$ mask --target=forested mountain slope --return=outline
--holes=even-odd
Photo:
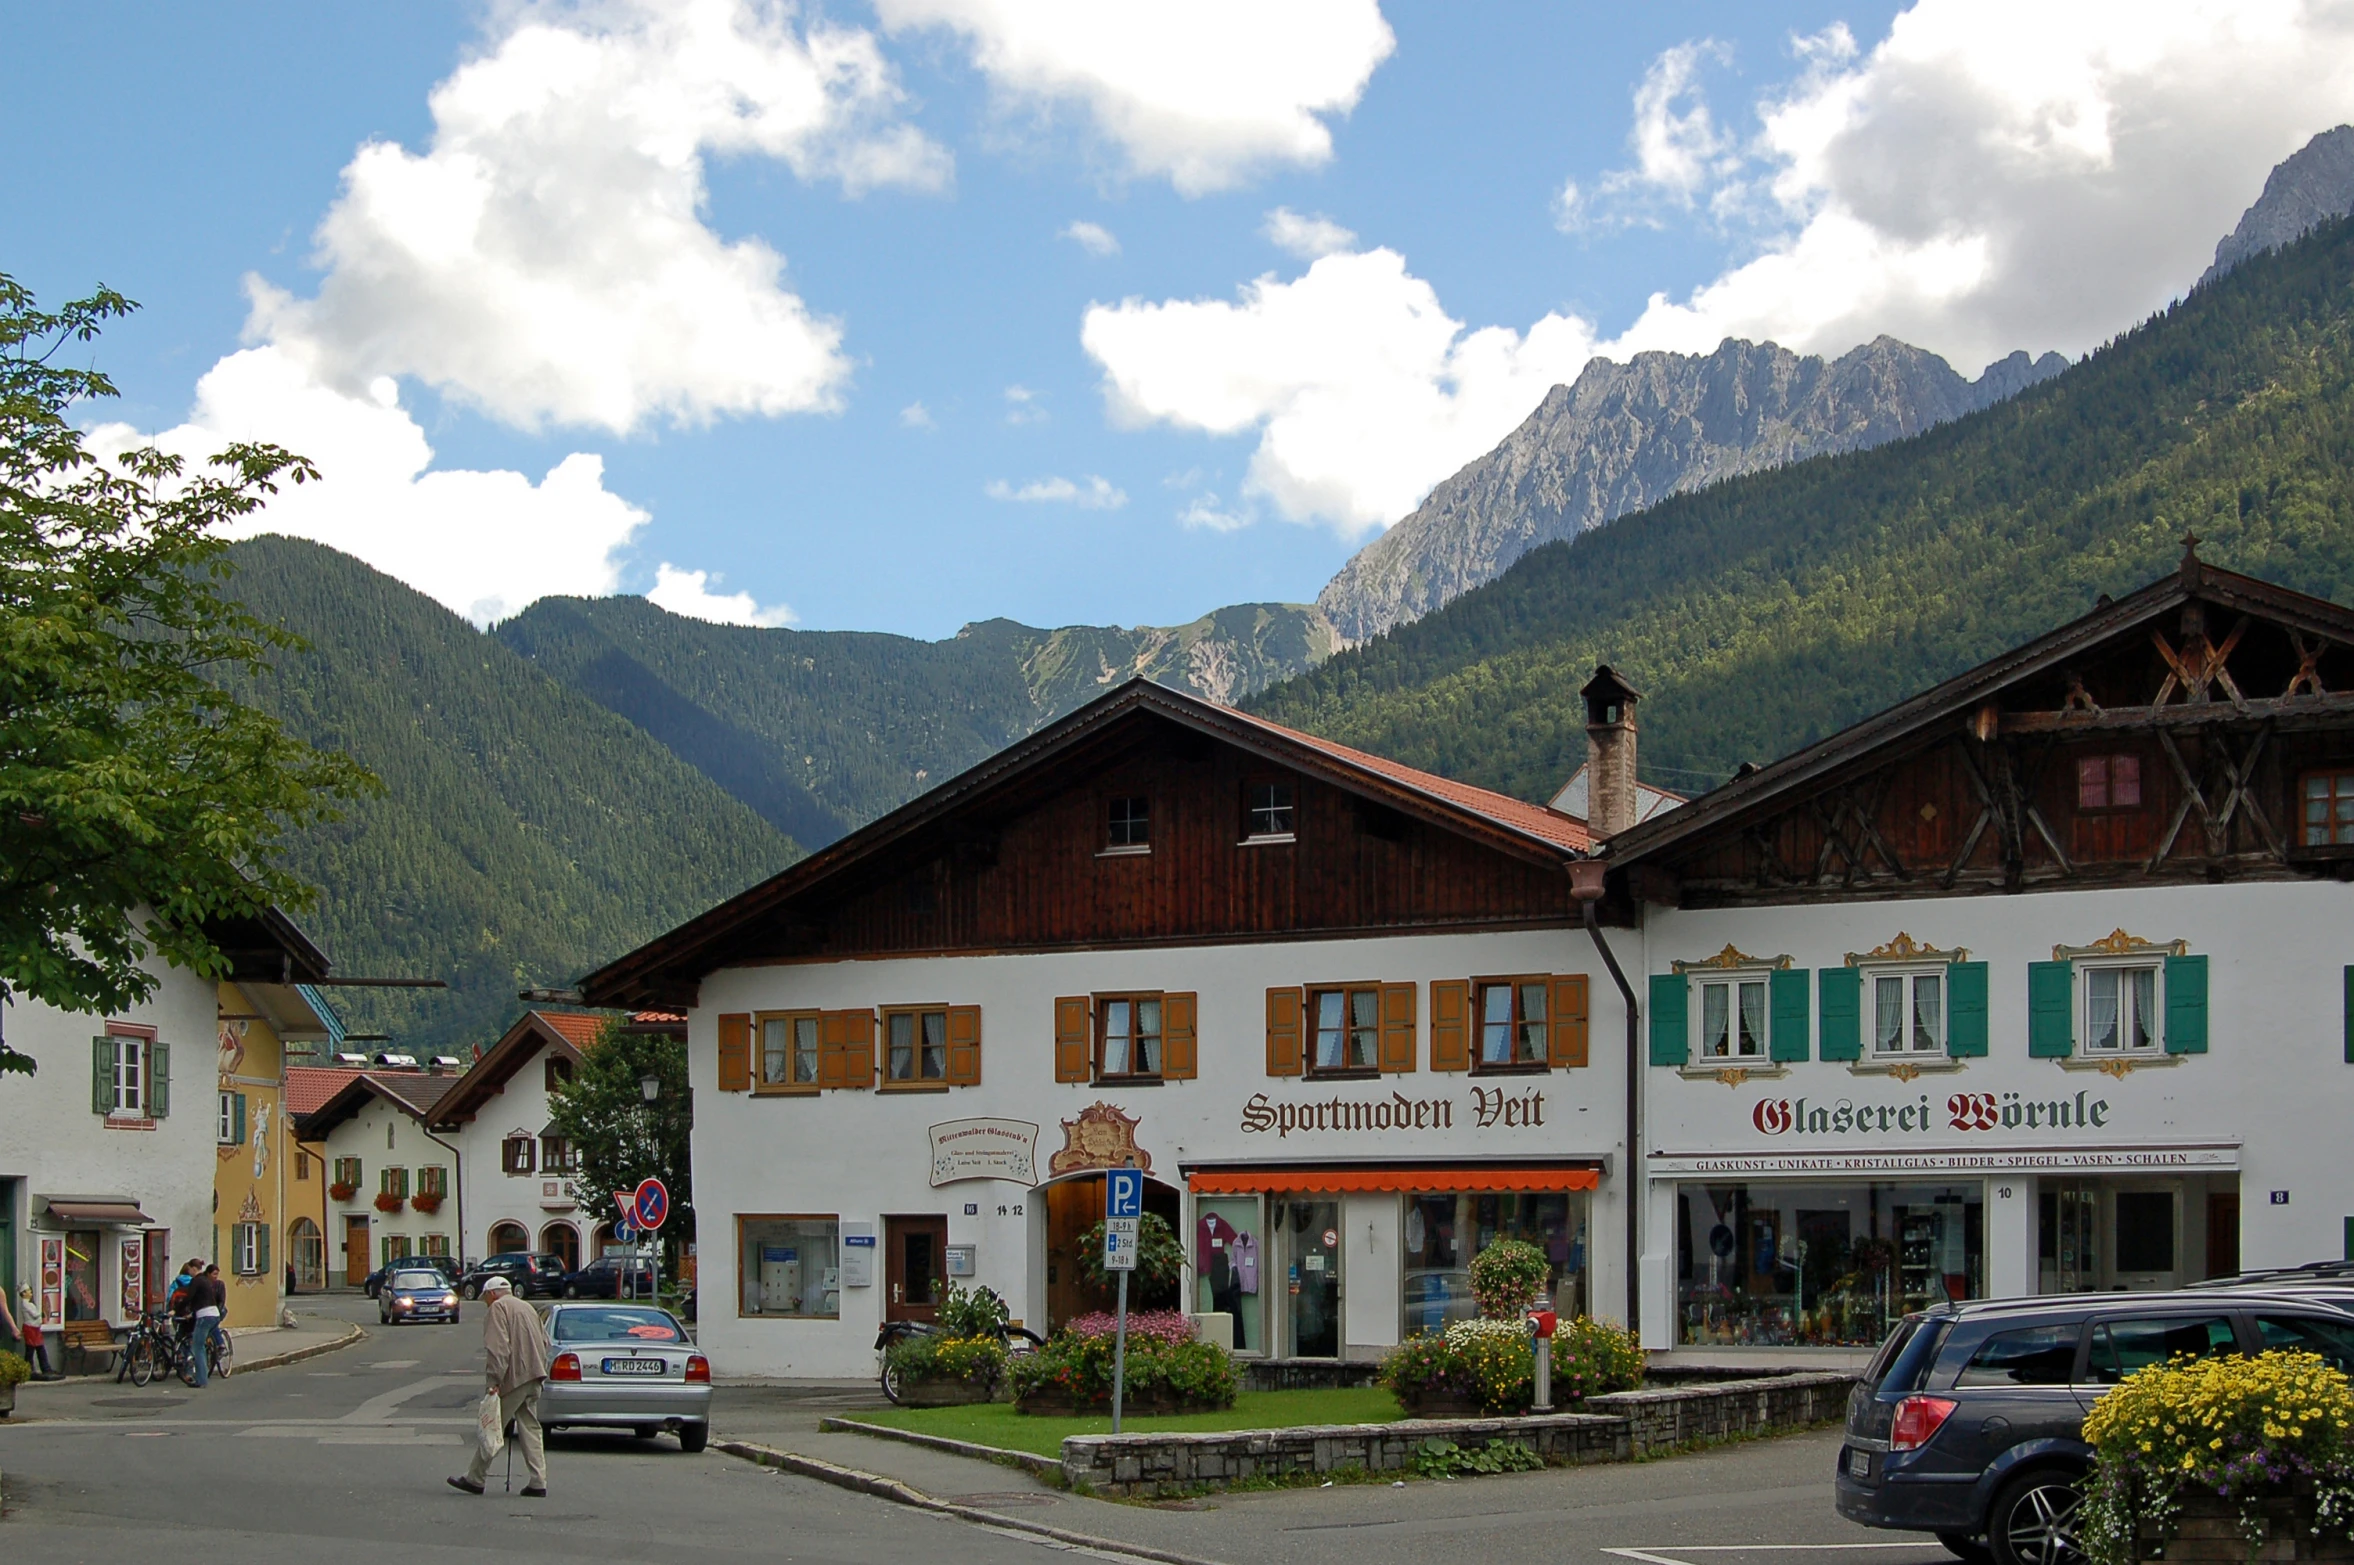
[[[1314,610],[1299,605],[1240,604],[1178,628],[1067,627],[1050,632],[999,619],[966,626],[955,638],[933,643],[887,634],[725,626],[678,616],[637,597],[544,599],[495,629],[493,637],[551,676],[637,725],[808,848],[820,847],[1136,674],[1228,703],[1314,664],[1332,650],[1331,630]]]
[[[337,989],[334,999],[357,1031],[388,1032],[420,1050],[493,1042],[515,1012],[519,986],[559,985],[791,862],[799,851],[788,838],[640,730],[542,672],[434,601],[340,552],[309,542],[266,536],[234,545],[235,589],[251,608],[302,633],[312,650],[280,657],[270,677],[239,689],[314,744],[347,750],[384,780],[383,795],[357,800],[341,823],[288,842],[287,860],[322,888],[318,905],[301,918],[346,975],[446,977],[451,992]]]
[[[2282,250],[2253,257],[2059,376],[1985,410],[1901,442],[1728,481],[1533,552],[1499,580],[1247,704],[1260,713],[1416,765],[1534,799],[1554,790],[1584,755],[1576,689],[1598,660],[1614,663],[1644,692],[1644,771],[1673,787],[1707,787],[1744,760],[1767,760],[1839,728],[2174,567],[2186,530],[2204,537],[2203,558],[2341,601],[2354,601],[2354,223],[2339,220]]]

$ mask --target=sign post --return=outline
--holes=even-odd
[[[666,1187],[659,1178],[648,1177],[636,1187],[632,1204],[632,1223],[644,1238],[648,1258],[653,1269],[651,1276],[653,1302],[659,1302],[659,1273],[658,1244],[655,1235],[667,1219],[670,1199]],[[635,1294],[635,1268],[632,1267],[632,1294]]]
[[[1121,1433],[1124,1396],[1125,1344],[1127,1325],[1129,1277],[1135,1267],[1139,1244],[1143,1179],[1140,1170],[1128,1168],[1107,1171],[1106,1198],[1105,1269],[1117,1272],[1117,1303],[1114,1374],[1112,1393],[1112,1434]]]

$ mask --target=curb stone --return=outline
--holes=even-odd
[[[1029,1452],[992,1446],[871,1423],[847,1417],[827,1416],[819,1420],[819,1431],[847,1433],[901,1442],[964,1457],[1022,1468],[1058,1487],[1066,1486],[1062,1460]]]
[[[1155,1561],[1163,1565],[1219,1565],[1199,1557],[1011,1517],[984,1509],[936,1499],[899,1480],[744,1441],[714,1440],[710,1447],[745,1460],[901,1504],[985,1526],[1022,1532],[1081,1548]]]
[[[277,1367],[323,1355],[355,1344],[368,1336],[364,1328],[356,1323],[350,1325],[344,1335],[331,1341],[260,1357],[250,1361],[231,1365],[233,1373],[250,1373]]]

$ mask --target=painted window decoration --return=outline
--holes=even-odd
[[[1150,799],[1142,795],[1112,796],[1108,802],[1107,846],[1114,850],[1147,851],[1150,844]]]
[[[2093,756],[2079,756],[2076,762],[2078,810],[2089,811],[2137,809],[2142,805],[2141,761],[2138,756],[2130,754],[2109,754]]]
[[[1314,1030],[1311,1074],[1345,1074],[1377,1071],[1381,1038],[1380,989],[1378,985],[1310,990],[1309,1001]]]
[[[1700,1010],[1699,1054],[1703,1062],[1718,1060],[1762,1060],[1766,1053],[1766,975],[1756,975],[1704,981],[1699,984]]]
[[[1943,969],[1903,973],[1876,972],[1872,978],[1873,1012],[1873,1053],[1875,1058],[1892,1059],[1913,1055],[1943,1055],[1946,1047],[1946,984]]]
[[[534,1140],[527,1134],[517,1133],[507,1136],[502,1142],[502,1172],[511,1175],[527,1175],[533,1173],[536,1165]]]
[[[2186,940],[2149,941],[2120,929],[2086,946],[2054,946],[2052,960],[2028,964],[2029,1056],[2123,1071],[2133,1063],[2208,1052],[2208,957],[2189,953]]]
[[[2158,1009],[2160,968],[2154,964],[2110,965],[2087,966],[2083,980],[2085,1023],[2083,1035],[2088,1053],[2146,1053],[2158,1050],[2161,1024]]]
[[[740,1318],[837,1318],[840,1312],[839,1220],[834,1216],[740,1216],[737,1220]]]
[[[884,1017],[886,1037],[885,1080],[890,1084],[944,1083],[947,1075],[948,1013],[943,1009],[888,1011]]]
[[[1547,1060],[1547,981],[1543,979],[1513,979],[1479,983],[1476,992],[1479,1009],[1479,1068],[1544,1065]]]
[[[816,1091],[820,1081],[820,1015],[814,1011],[760,1016],[760,1084],[766,1088]]]
[[[1160,995],[1102,997],[1097,1003],[1099,1026],[1097,1075],[1109,1078],[1154,1078],[1162,1073],[1162,1001]]]
[[[1290,838],[1295,834],[1296,810],[1294,787],[1287,781],[1261,781],[1250,784],[1247,792],[1246,837],[1261,840]]]
[[[1713,1076],[1728,1071],[1750,1071],[1808,1059],[1811,1053],[1810,974],[1793,966],[1790,956],[1756,957],[1728,945],[1716,955],[1697,961],[1673,961],[1668,972],[1650,977],[1650,1063]]]
[[[2309,847],[2354,845],[2354,770],[2330,770],[2306,773],[2303,779],[2302,845]]]

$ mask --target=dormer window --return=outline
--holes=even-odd
[[[1147,795],[1121,795],[1110,798],[1108,805],[1107,850],[1117,852],[1148,852],[1150,847],[1150,801]]]
[[[1291,840],[1295,834],[1296,810],[1294,785],[1287,781],[1262,781],[1249,784],[1246,794],[1245,836],[1247,840]]]

